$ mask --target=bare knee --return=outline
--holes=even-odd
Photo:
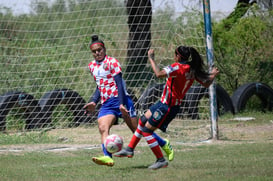
[[[106,136],[109,134],[109,131],[115,120],[115,116],[113,115],[106,115],[106,116],[99,118],[98,122],[98,126],[100,134]]]
[[[98,125],[98,126],[100,134],[104,134],[106,131],[108,134],[109,130],[109,125],[101,124]]]

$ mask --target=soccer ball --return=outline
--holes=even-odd
[[[112,134],[108,136],[107,137],[104,142],[104,145],[108,152],[113,153],[119,152],[122,149],[123,145],[123,138],[120,136],[116,134]]]

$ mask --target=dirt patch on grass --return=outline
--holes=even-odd
[[[232,126],[220,126],[219,133],[220,131],[220,140],[236,140],[245,141],[249,140],[252,141],[273,140],[273,124],[259,125],[249,125],[246,123],[239,123]]]
[[[189,125],[181,125],[173,124],[176,126],[169,128],[172,130],[164,134],[159,131],[157,131],[161,136],[169,139],[173,145],[177,145],[181,144],[193,146],[197,146],[201,144],[231,144],[244,143],[267,142],[273,142],[273,123],[269,122],[260,124],[254,123],[254,124],[247,122],[222,122],[219,125],[219,140],[210,140],[208,135],[203,135],[204,130],[209,130],[210,126],[205,124],[194,126],[197,124]],[[25,152],[42,151],[53,152],[72,151],[94,149],[100,149],[101,145],[100,136],[97,126],[90,128],[86,128],[82,127],[66,129],[56,129],[50,130],[46,133],[49,137],[53,137],[57,139],[59,143],[49,144],[26,144],[4,145],[0,145],[0,154],[21,154]],[[125,124],[112,126],[111,133],[120,134],[124,140],[124,145],[127,145],[132,136],[132,133]],[[143,138],[139,146],[148,146]]]

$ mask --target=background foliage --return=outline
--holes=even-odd
[[[222,71],[217,81],[227,89],[231,93],[241,85],[250,82],[260,82],[265,83],[272,87],[273,85],[272,73],[273,67],[273,56],[272,39],[273,35],[272,28],[272,11],[265,12],[261,12],[257,6],[254,6],[249,9],[248,13],[236,22],[226,19],[213,25],[214,45],[215,61]],[[230,25],[230,21],[235,23],[231,24]]]
[[[86,76],[81,75],[89,75],[86,71],[87,60],[91,57],[90,52],[86,51],[89,38],[81,35],[90,35],[94,33],[99,33],[105,30],[102,24],[116,24],[119,26],[111,26],[113,28],[107,30],[109,34],[102,34],[102,38],[110,42],[107,47],[111,54],[118,57],[126,55],[126,42],[117,44],[110,40],[117,39],[112,36],[124,36],[114,32],[119,28],[119,32],[127,32],[126,19],[126,13],[125,9],[119,8],[102,9],[101,11],[90,11],[94,6],[107,7],[115,6],[120,7],[122,2],[116,1],[104,1],[100,4],[86,3],[76,3],[76,1],[69,1],[59,0],[50,6],[46,1],[38,1],[31,5],[35,13],[28,15],[13,16],[12,12],[0,14],[1,37],[0,62],[1,80],[0,89],[0,93],[4,93],[10,89],[20,89],[24,87],[24,91],[34,93],[40,97],[39,93],[54,89],[56,85],[63,86],[70,84],[70,88],[77,91],[88,98],[87,93],[82,90],[88,90],[90,84],[86,84]],[[213,26],[214,50],[216,65],[221,69],[221,74],[217,80],[230,94],[239,86],[248,82],[263,82],[273,87],[272,76],[273,62],[272,53],[272,11],[261,12],[257,6],[253,6],[244,17],[240,18],[237,22],[225,19],[219,22],[214,22]],[[157,19],[157,15],[152,17],[155,24],[153,31],[157,29],[165,29],[169,28],[171,33],[167,33],[156,46],[161,46],[167,50],[161,53],[166,54],[173,49],[172,45],[184,44],[189,45],[194,45],[198,48],[203,42],[195,38],[196,36],[203,37],[199,30],[203,28],[202,19],[202,13],[195,11],[188,11],[184,12],[174,20],[172,9],[162,12],[166,14],[165,18],[167,23],[155,23],[163,19]],[[184,27],[192,27],[196,32],[188,30]],[[176,36],[184,36],[182,43]],[[205,56],[203,48],[198,50]],[[74,21],[62,22],[69,19],[74,19]],[[115,49],[120,49],[120,52],[111,51]],[[121,57],[122,62],[126,57]],[[28,32],[33,30],[33,34]],[[82,11],[79,14],[77,10]],[[88,19],[85,17],[93,17]],[[42,31],[46,29],[50,31]],[[172,33],[178,33],[174,35]]]

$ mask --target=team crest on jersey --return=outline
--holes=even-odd
[[[160,111],[156,110],[153,114],[153,118],[156,120],[160,120],[161,118],[162,113]]]
[[[104,68],[106,70],[108,66],[108,64],[106,62],[103,66],[103,70]]]

